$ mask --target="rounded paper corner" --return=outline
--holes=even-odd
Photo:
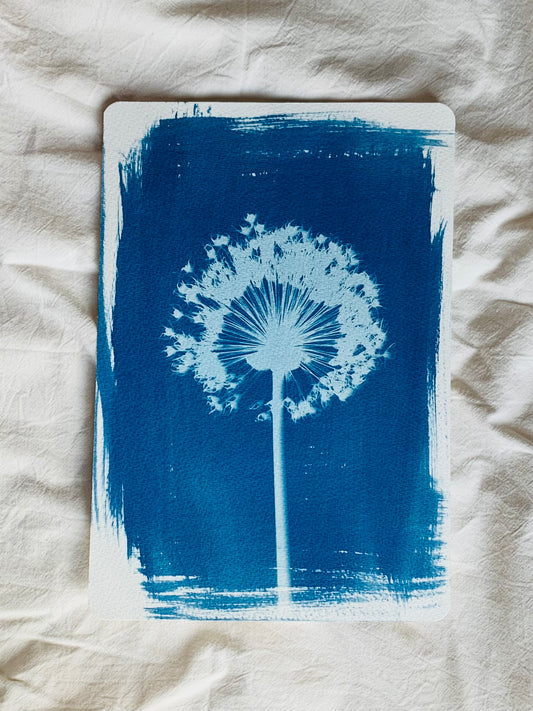
[[[441,103],[437,103],[435,106],[438,112],[438,116],[442,123],[442,130],[451,132],[455,132],[456,124],[456,119],[455,114],[451,108],[447,104]]]
[[[434,611],[431,617],[431,622],[442,622],[447,619],[450,615],[451,611],[451,598],[449,590],[447,590],[444,595],[444,598],[439,605]]]
[[[125,105],[131,103],[120,100],[113,101],[106,106],[103,112],[103,117],[104,125],[108,125],[110,121],[114,121],[116,116],[117,115],[122,113]]]

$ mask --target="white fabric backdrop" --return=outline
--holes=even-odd
[[[0,0],[0,244],[1,264],[0,425],[1,465],[0,708],[9,711],[308,711],[452,711],[532,711],[533,558],[533,405],[532,161],[533,157],[533,3],[529,0],[367,0],[363,2],[300,0],[104,0]],[[102,622],[87,613],[88,536],[90,509],[102,109],[115,99],[182,99],[231,98],[441,101],[456,112],[457,130],[452,383],[452,612],[444,621],[428,624]]]

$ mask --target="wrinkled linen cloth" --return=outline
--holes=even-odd
[[[282,711],[452,711],[532,711],[533,590],[532,439],[533,364],[532,193],[533,3],[529,0],[437,0],[417,2],[348,2],[199,0],[71,1],[0,0],[1,138],[0,464],[1,468],[0,709],[7,711]],[[87,598],[97,303],[102,111],[113,100],[173,100],[178,98],[440,101],[453,109],[457,120],[451,416],[452,464],[450,558],[452,605],[448,618],[429,624],[146,621],[101,621],[87,611]]]

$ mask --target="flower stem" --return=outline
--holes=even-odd
[[[278,602],[280,606],[288,606],[291,602],[291,589],[288,534],[284,463],[283,450],[283,389],[285,374],[281,371],[272,370],[272,398],[271,409],[273,429],[274,494],[275,498],[276,559],[277,573]]]

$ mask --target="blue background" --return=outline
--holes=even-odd
[[[137,156],[117,171],[122,193],[123,227],[120,239],[112,338],[116,366],[110,370],[101,308],[98,373],[109,457],[109,499],[114,516],[122,516],[129,545],[138,549],[149,592],[157,597],[162,588],[150,582],[154,575],[196,576],[192,584],[223,590],[245,590],[276,586],[271,423],[255,421],[255,412],[243,408],[229,415],[210,414],[201,386],[190,373],[182,377],[172,373],[162,332],[169,325],[182,266],[190,259],[197,273],[206,265],[204,247],[216,233],[234,235],[249,212],[271,229],[291,222],[354,246],[363,268],[378,282],[390,358],[381,360],[362,385],[345,403],[335,402],[317,415],[297,422],[284,418],[290,548],[294,584],[312,587],[317,593],[364,589],[359,572],[381,572],[398,596],[408,596],[418,585],[414,578],[428,578],[427,587],[441,584],[436,528],[442,514],[442,496],[434,487],[429,467],[428,432],[428,388],[434,385],[441,284],[441,233],[431,240],[430,219],[433,183],[430,147],[441,142],[439,136],[351,122],[275,116],[240,120],[197,115],[161,121],[142,142]]]

